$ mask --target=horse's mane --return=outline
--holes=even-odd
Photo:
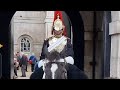
[[[50,52],[48,55],[47,59],[51,62],[54,60],[60,60],[60,53],[56,51],[52,51],[54,52]]]

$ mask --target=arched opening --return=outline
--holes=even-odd
[[[73,38],[72,37],[73,41],[73,45],[74,53],[75,65],[82,70],[84,70],[84,28],[83,21],[80,15],[79,11],[72,11],[74,12],[69,11],[65,11],[69,18],[71,22],[72,26]]]

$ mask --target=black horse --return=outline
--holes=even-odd
[[[41,67],[31,74],[30,79],[88,79],[88,78],[84,72],[82,71],[77,67],[76,66],[65,62],[65,60],[60,58],[60,56],[58,52],[55,51],[50,53],[49,54],[46,60],[48,62],[46,63]]]

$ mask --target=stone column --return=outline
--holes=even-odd
[[[53,23],[54,15],[54,11],[48,11],[46,12],[45,25],[45,39],[52,36],[51,32]]]
[[[109,31],[110,29],[109,34],[110,36],[111,34],[111,49],[110,64],[110,77],[115,77],[120,78],[120,11],[111,11],[111,15],[112,21],[109,25]]]
[[[10,71],[11,75],[12,76],[10,76],[12,80],[14,76],[14,52],[15,54],[14,47],[14,16],[11,20],[10,25],[10,34],[11,32],[10,39],[11,37],[10,44],[11,42],[10,47],[11,52],[10,50],[11,54],[10,57],[11,58],[10,61],[11,59],[10,64],[11,70],[10,68],[11,72]]]

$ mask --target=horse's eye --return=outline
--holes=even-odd
[[[63,73],[68,73],[65,71],[63,71]]]
[[[46,67],[50,67],[50,63],[48,63],[47,62]]]
[[[61,66],[64,66],[63,62],[62,64],[61,62]]]
[[[60,65],[63,66],[63,64]]]

